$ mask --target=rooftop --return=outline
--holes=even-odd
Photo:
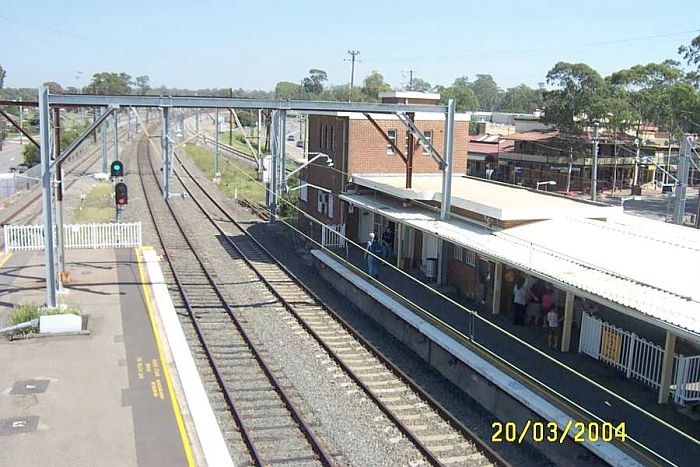
[[[684,232],[659,222],[621,214],[606,221],[566,218],[544,221],[497,231],[492,230],[458,219],[441,221],[437,212],[415,206],[403,207],[399,201],[384,201],[357,194],[342,194],[341,199],[359,207],[473,250],[482,256],[514,266],[583,297],[591,298],[626,314],[677,333],[695,342],[700,342],[700,292],[694,285],[694,275],[688,270],[700,260],[700,232]],[[658,251],[668,258],[682,257],[687,267],[649,262],[639,251]],[[597,248],[585,248],[593,243]]]
[[[414,91],[389,91],[387,92],[380,92],[378,96],[380,100],[386,98],[411,99],[421,99],[440,100],[440,93],[430,93]]]
[[[452,178],[452,206],[500,220],[541,220],[562,217],[589,218],[603,218],[622,213],[622,207],[612,206],[538,192],[530,189],[459,175]],[[352,181],[359,185],[374,189],[396,198],[427,201],[440,201],[442,197],[442,174],[414,174],[412,180],[412,189],[405,189],[405,175],[399,174],[376,175],[372,174],[355,174]]]

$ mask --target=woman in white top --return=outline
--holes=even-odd
[[[518,280],[514,286],[513,293],[514,324],[524,324],[525,313],[526,309],[528,292],[526,286],[525,281],[523,277],[519,277]]]

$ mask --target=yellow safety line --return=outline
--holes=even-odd
[[[187,460],[188,466],[194,467],[195,465],[190,443],[176,397],[174,391],[168,367],[164,359],[164,354],[155,321],[153,308],[145,277],[142,255],[140,249],[135,249],[137,258],[140,280],[142,287],[145,302],[152,328],[161,364],[165,377],[174,413]]]
[[[3,267],[5,263],[9,260],[12,255],[12,252],[8,252],[10,253],[5,253],[7,254],[0,255],[0,267]]]

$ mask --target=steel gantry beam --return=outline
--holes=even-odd
[[[19,123],[15,122],[13,118],[3,109],[0,109],[0,114],[14,127],[20,132],[32,143],[37,147],[39,147],[39,143],[35,141],[32,137]]]
[[[447,113],[447,105],[401,104],[333,102],[325,101],[307,101],[231,98],[217,97],[171,96],[132,96],[128,95],[114,96],[90,95],[49,95],[49,106],[107,106],[111,105],[141,107],[172,107],[195,108],[214,108],[227,109],[231,108],[252,109],[272,109],[281,110],[378,113],[396,114],[402,112],[414,112]]]
[[[98,118],[94,120],[92,124],[63,151],[56,158],[52,163],[51,166],[59,164],[70,156],[91,133],[95,131],[116,108],[113,106],[109,106]]]

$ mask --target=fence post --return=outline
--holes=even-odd
[[[630,339],[627,357],[626,370],[626,377],[628,380],[631,376],[633,361],[634,353],[636,342],[636,334],[632,332],[630,335]]]
[[[9,250],[9,246],[8,248],[9,242],[9,236],[8,234],[11,227],[6,225],[3,229],[4,237],[4,251],[6,254]]]
[[[686,364],[684,356],[682,354],[678,356],[678,361],[676,370],[675,385],[674,398],[674,402],[681,404],[685,401],[685,370]]]
[[[96,224],[90,224],[90,233],[91,231],[93,249],[97,249],[97,228]]]

